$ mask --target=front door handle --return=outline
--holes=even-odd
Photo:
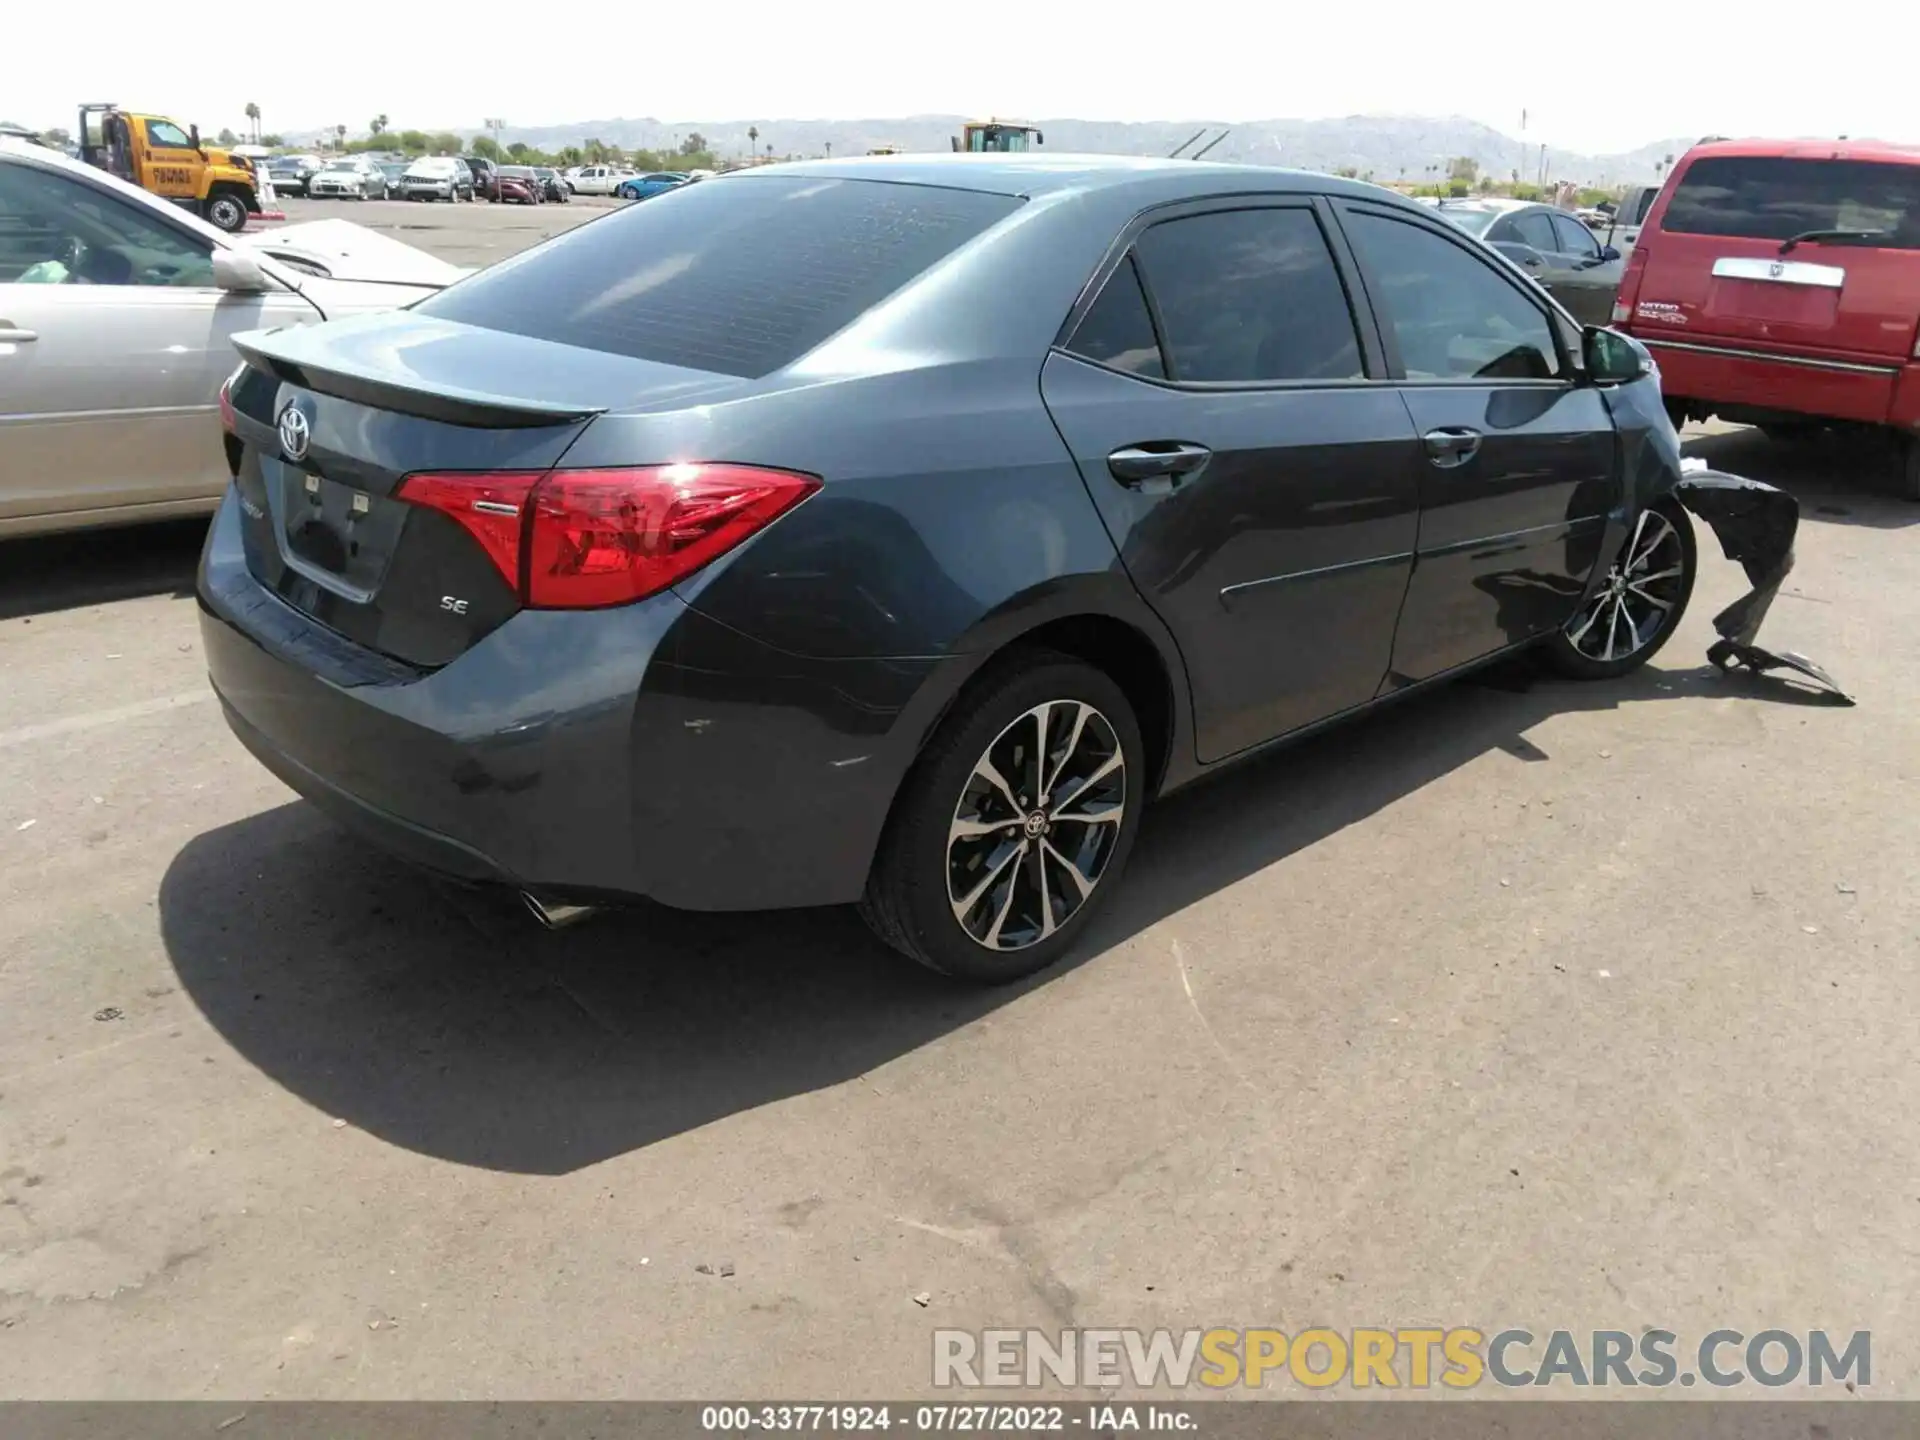
[[[16,327],[10,321],[0,320],[0,343],[23,343],[38,340],[37,331]]]
[[[1117,449],[1108,456],[1109,472],[1123,485],[1164,493],[1198,472],[1211,457],[1212,452],[1204,446],[1187,442],[1169,441],[1151,441]]]
[[[1453,468],[1464,464],[1475,456],[1482,441],[1481,433],[1465,427],[1446,427],[1427,432],[1423,438],[1430,462],[1439,468]]]

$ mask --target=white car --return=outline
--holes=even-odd
[[[363,200],[373,197],[387,198],[387,180],[384,172],[372,161],[360,156],[353,156],[334,160],[309,180],[307,192],[311,198],[349,198]]]
[[[304,324],[401,306],[435,292],[467,272],[391,238],[338,218],[231,237],[167,201],[41,146],[0,138],[0,371],[0,535],[19,535],[212,511],[230,476],[217,417],[221,384],[238,364],[229,337],[244,331]]]
[[[619,183],[637,173],[631,167],[606,165],[587,165],[570,175],[567,182],[575,193],[585,195],[611,195]]]
[[[401,198],[412,200],[428,200],[443,199],[453,202],[475,200],[475,184],[472,172],[464,160],[451,157],[430,157],[413,162],[402,175],[400,186]]]

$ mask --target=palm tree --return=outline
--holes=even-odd
[[[335,128],[337,140],[337,148],[344,149],[344,140],[347,129],[346,124],[337,124]]]
[[[260,108],[255,102],[248,102],[243,112],[249,121],[254,141],[258,144],[260,133],[260,123],[261,113]]]
[[[758,133],[757,126],[749,126],[750,153],[757,149]]]
[[[374,118],[370,123],[370,130],[373,135],[377,136],[383,133],[389,125],[389,117],[383,113]]]
[[[832,145],[830,141],[826,141],[825,144],[825,158],[830,160],[831,158]]]

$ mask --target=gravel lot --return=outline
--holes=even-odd
[[[392,869],[297,802],[231,740],[205,687],[191,588],[197,525],[0,545],[0,1397],[898,1396],[927,1389],[933,1325],[1434,1325],[1874,1330],[1874,1394],[1920,1394],[1900,1275],[1915,1269],[1920,1201],[1920,916],[1914,888],[1920,758],[1920,509],[1889,498],[1886,460],[1870,448],[1781,449],[1738,431],[1693,442],[1720,466],[1789,484],[1805,502],[1799,566],[1762,637],[1822,660],[1861,700],[1846,710],[1708,669],[1709,617],[1746,587],[1702,531],[1702,583],[1680,634],[1640,677],[1586,688],[1498,672],[1284,752],[1149,815],[1125,895],[1077,966],[1011,992],[958,990],[879,949],[851,914],[609,916],[562,934]],[[606,208],[292,203],[290,216],[340,213],[477,264]]]

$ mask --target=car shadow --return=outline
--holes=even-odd
[[[1525,732],[1552,714],[1654,700],[1681,703],[1742,688],[1784,702],[1802,698],[1784,687],[1732,680],[1706,667],[1645,671],[1613,684],[1531,683],[1529,670],[1508,665],[1236,768],[1232,784],[1203,783],[1150,810],[1123,890],[1080,947],[1081,958],[1018,986],[988,991],[954,985],[883,948],[847,908],[763,914],[694,914],[653,907],[610,913],[561,932],[543,932],[509,895],[444,887],[367,849],[299,802],[197,836],[171,862],[158,895],[163,941],[183,987],[216,1030],[258,1069],[324,1112],[413,1151],[502,1172],[562,1174],[761,1105],[854,1078],[1047,984],[1146,927],[1369,816],[1494,748],[1530,761],[1549,758]]]
[[[203,517],[0,541],[0,620],[21,618],[160,593],[183,599],[192,596],[196,566],[208,523]]]
[[[1920,505],[1900,498],[1895,489],[1899,467],[1894,449],[1882,436],[1844,432],[1814,433],[1802,439],[1773,441],[1755,427],[1722,433],[1685,436],[1685,454],[1706,460],[1713,468],[1771,484],[1792,493],[1800,501],[1802,521],[1898,529],[1920,523]]]

